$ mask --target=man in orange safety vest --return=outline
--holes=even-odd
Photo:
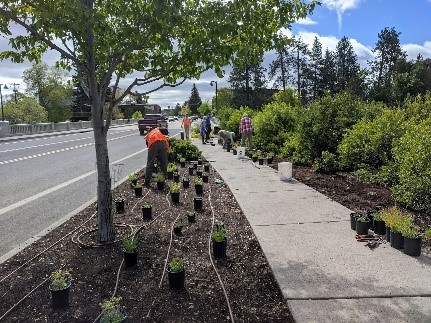
[[[188,118],[188,114],[185,114],[185,116],[183,118],[181,126],[183,128],[184,126],[185,138],[185,139],[189,139],[189,135],[191,122],[189,116]]]
[[[168,162],[168,158],[167,154],[170,148],[168,141],[165,136],[160,130],[159,128],[155,128],[148,132],[145,138],[148,149],[148,153],[144,185],[149,188],[152,175],[154,168],[154,162],[157,157],[159,165],[162,172],[166,175]]]

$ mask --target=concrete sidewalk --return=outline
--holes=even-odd
[[[257,166],[248,159],[238,159],[232,153],[228,153],[220,146],[202,145],[197,139],[195,143],[230,188],[248,220],[263,250],[296,322],[300,323],[393,322],[431,323],[431,262],[423,256],[416,258],[408,256],[386,244],[382,244],[377,248],[372,250],[355,240],[355,232],[350,229],[350,210],[335,202],[311,188],[295,180],[287,182],[280,181],[278,172],[267,166]]]

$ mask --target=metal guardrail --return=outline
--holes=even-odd
[[[92,128],[93,126],[92,121],[79,121],[77,122],[69,122],[47,123],[25,124],[15,124],[11,125],[7,122],[0,122],[0,137],[16,136],[32,134],[36,134],[58,132],[76,130]],[[138,121],[135,119],[118,119],[111,121],[111,126],[120,125],[130,124],[134,124]]]

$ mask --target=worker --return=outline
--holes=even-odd
[[[157,157],[161,171],[166,176],[167,171],[168,159],[168,154],[170,147],[167,139],[165,135],[161,132],[159,128],[155,128],[148,132],[145,138],[148,149],[148,153],[146,169],[144,186],[150,187],[150,183],[154,169],[154,162]]]
[[[191,122],[189,116],[188,118],[188,114],[185,114],[185,115],[182,121],[181,128],[185,127],[184,128],[185,135],[185,139],[189,139],[189,135]]]

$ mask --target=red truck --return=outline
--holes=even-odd
[[[150,130],[154,128],[159,127],[162,132],[166,135],[168,135],[168,124],[166,118],[161,114],[145,114],[144,118],[138,120],[138,126],[140,134],[140,135],[144,135]]]

